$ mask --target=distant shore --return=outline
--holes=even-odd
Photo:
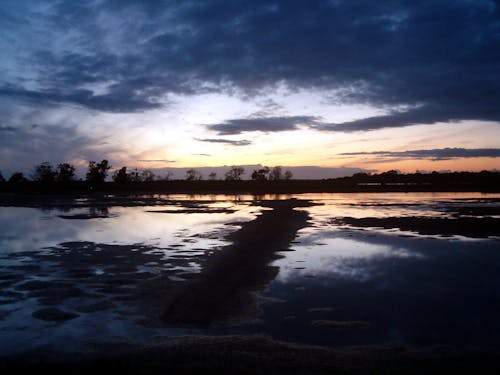
[[[91,183],[84,181],[75,181],[63,183],[44,183],[33,181],[25,181],[17,183],[0,183],[0,193],[73,194],[85,194],[98,192],[105,193],[196,194],[252,194],[257,195],[274,194],[320,193],[403,192],[481,192],[496,193],[500,192],[500,172],[456,172],[454,173],[416,174],[383,174],[375,175],[359,174],[349,177],[319,180],[287,180],[267,181],[245,180],[197,180],[193,181],[183,180],[167,180],[119,183],[115,182]]]

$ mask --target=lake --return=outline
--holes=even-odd
[[[34,200],[0,208],[0,355],[11,355],[42,348],[71,352],[99,350],[102,346],[162,342],[173,336],[203,334],[265,334],[280,340],[332,346],[357,345],[389,345],[422,348],[444,345],[480,349],[500,347],[500,194],[460,193],[362,193],[348,194],[247,195],[165,195],[122,197]],[[230,306],[232,298],[246,300],[235,308],[211,316],[206,325],[183,321],[176,325],[166,312],[172,305],[180,316],[192,314],[197,304],[176,303],[179,293],[213,293],[204,289],[226,288],[229,283],[233,290],[218,296]],[[249,272],[248,276],[237,278],[239,270]],[[233,256],[244,249],[245,257]]]

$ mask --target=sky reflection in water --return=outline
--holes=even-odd
[[[500,203],[500,195],[464,194],[302,194],[293,197],[315,201],[321,205],[305,208],[311,217],[311,226],[300,230],[296,239],[272,266],[279,267],[279,273],[262,294],[283,302],[265,303],[260,323],[208,330],[202,333],[248,333],[263,332],[282,339],[330,345],[399,344],[413,346],[425,346],[443,344],[478,347],[500,347],[500,275],[500,241],[496,239],[473,239],[457,236],[443,238],[390,229],[356,228],[336,225],[332,220],[337,217],[456,217],[456,207],[487,207],[495,211]],[[132,340],[150,342],[163,335],[200,332],[195,330],[177,330],[147,327],[139,323],[136,315],[122,312],[131,308],[126,300],[98,286],[115,286],[113,277],[127,277],[125,287],[136,288],[134,278],[164,275],[173,282],[200,271],[207,255],[228,243],[223,237],[239,227],[227,224],[252,220],[263,207],[250,205],[256,198],[251,196],[179,196],[169,198],[189,202],[194,199],[210,210],[230,209],[226,212],[203,213],[197,209],[188,215],[180,206],[110,207],[99,218],[83,219],[67,217],[90,214],[88,207],[63,211],[16,207],[0,207],[0,272],[2,288],[0,311],[0,354],[7,354],[43,345],[63,346],[68,350],[81,350],[87,341]],[[57,308],[77,313],[78,317],[64,321],[43,321],[32,316],[33,312],[51,306],[42,292],[22,286],[31,281],[67,284],[65,294],[77,289],[82,293],[63,298]],[[116,253],[107,262],[115,262],[121,251],[133,263],[117,265],[104,262],[102,266],[93,265],[94,274],[86,279],[80,279],[85,257],[112,250]],[[319,326],[317,321],[350,322],[366,322],[365,326],[337,328]],[[110,307],[83,312],[82,307],[94,303],[110,303]],[[76,248],[81,256],[76,263],[68,258]],[[291,195],[258,197],[266,199],[289,199]],[[51,251],[62,252],[56,257],[51,257]],[[103,278],[101,284],[91,280]]]

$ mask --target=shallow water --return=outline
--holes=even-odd
[[[500,229],[484,229],[484,220],[494,224],[500,217],[500,195],[472,193],[385,193],[381,194],[308,194],[276,196],[168,196],[169,202],[161,205],[128,207],[88,207],[49,209],[22,207],[0,207],[0,356],[46,346],[69,351],[92,350],[98,342],[128,343],[133,342],[155,342],[171,335],[202,333],[266,333],[280,339],[327,345],[355,345],[386,344],[419,347],[446,345],[479,348],[500,348]],[[154,318],[161,313],[164,295],[173,288],[197,276],[211,256],[228,243],[226,236],[267,208],[259,206],[259,199],[289,199],[311,200],[319,205],[298,209],[307,211],[311,218],[309,226],[299,231],[288,251],[279,253],[282,257],[270,264],[279,269],[276,277],[260,294],[270,300],[261,305],[262,313],[254,323],[206,330],[163,328]],[[382,219],[383,226],[358,225],[356,219]],[[397,218],[418,218],[411,230],[400,225]],[[421,226],[429,220],[447,232],[442,235]]]

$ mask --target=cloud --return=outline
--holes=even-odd
[[[332,124],[323,123],[313,126],[316,130],[346,132],[367,131],[388,128],[402,127],[420,124],[432,124],[440,122],[446,122],[477,119],[482,110],[475,110],[465,107],[449,108],[441,108],[438,106],[424,105],[417,108],[399,112],[393,112],[386,115],[370,117],[347,122]],[[500,118],[500,109],[492,108],[482,113],[480,117],[485,120],[488,119]]]
[[[74,104],[86,107],[90,109],[99,110],[109,112],[134,112],[149,109],[159,108],[161,105],[150,98],[145,98],[141,95],[137,94],[133,87],[124,87],[124,85],[114,85],[107,94],[99,95],[95,95],[93,91],[84,89],[63,92],[56,89],[52,89],[40,91],[29,90],[17,87],[9,86],[0,87],[0,97],[17,98],[35,102],[41,104],[45,103],[56,104]]]
[[[89,160],[99,160],[117,150],[114,146],[108,145],[103,145],[102,139],[82,134],[74,128],[57,125],[35,125],[16,128],[14,131],[2,132],[2,137],[0,137],[0,169],[13,171],[12,169],[27,171],[32,168],[34,164],[46,161],[56,164],[63,162],[69,162],[74,163],[77,161],[84,163]]]
[[[498,2],[484,0],[472,1],[464,0],[403,2],[395,0],[378,1],[318,0],[313,2],[261,0],[230,2],[223,0],[160,1],[150,2],[104,0],[97,2],[53,1],[41,6],[35,2],[13,7],[10,2],[0,5],[1,22],[9,36],[0,45],[9,57],[1,68],[5,75],[0,95],[18,99],[59,104],[73,104],[100,111],[131,112],[158,108],[169,94],[192,94],[210,91],[226,91],[256,94],[280,84],[293,88],[334,90],[341,93],[336,99],[344,102],[367,103],[388,108],[404,106],[417,109],[336,125],[338,131],[360,131],[422,123],[433,123],[469,119],[499,121],[500,76],[497,71],[500,61],[500,10]]]
[[[217,143],[227,144],[235,146],[246,146],[252,144],[252,142],[248,140],[233,140],[221,139],[217,138],[213,139],[212,138],[204,139],[195,138],[195,140],[202,142]]]
[[[160,159],[142,159],[137,161],[140,161],[138,162],[155,163],[159,162],[168,163],[175,163],[176,161],[177,160]]]
[[[441,149],[427,149],[403,151],[384,151],[362,152],[350,152],[342,153],[339,155],[348,156],[375,156],[384,158],[415,159],[446,160],[460,158],[473,158],[482,157],[495,158],[500,157],[500,148],[479,148],[475,149],[455,148],[445,148]]]
[[[0,132],[14,132],[16,129],[14,127],[8,126],[0,126]]]
[[[278,132],[295,130],[299,129],[300,125],[310,126],[319,124],[319,118],[314,116],[287,116],[283,117],[257,117],[249,118],[231,119],[222,123],[207,125],[206,126],[209,130],[216,131],[220,135],[233,135],[240,134],[244,132],[252,132],[256,131],[267,132]]]

